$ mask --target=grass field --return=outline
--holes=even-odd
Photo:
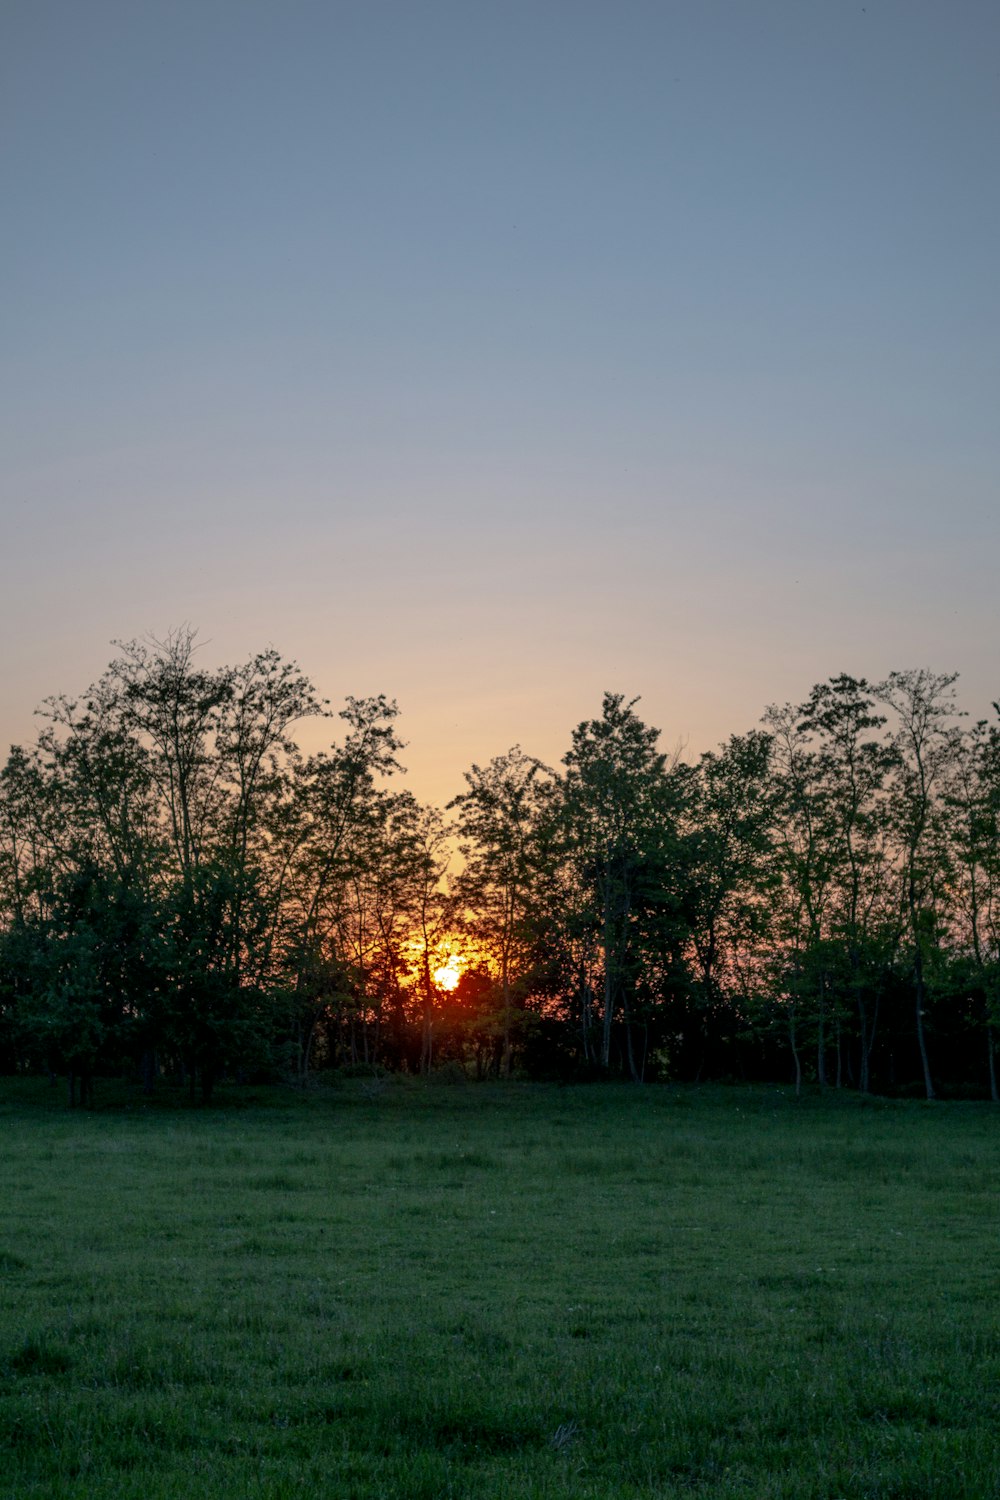
[[[1000,1496],[1000,1115],[986,1105],[862,1104],[856,1099],[796,1099],[777,1089],[568,1088],[389,1085],[373,1098],[358,1083],[301,1095],[278,1091],[225,1095],[210,1111],[135,1102],[69,1114],[43,1084],[0,1083],[2,1331],[0,1366],[0,1495],[15,1497],[336,1497],[341,1500],[531,1497],[985,1497]]]

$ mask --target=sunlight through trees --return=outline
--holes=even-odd
[[[208,1100],[219,1077],[298,1079],[324,1067],[424,1072],[448,1066],[470,1076],[774,1077],[867,1091],[963,1091],[998,1098],[995,1056],[1000,1010],[1000,721],[963,726],[952,675],[898,671],[878,685],[844,674],[815,686],[802,704],[771,705],[756,728],[689,763],[665,756],[633,700],[607,692],[598,716],[576,726],[559,770],[516,747],[471,770],[446,810],[421,805],[400,783],[398,708],[383,697],[347,699],[328,750],[304,757],[294,726],[332,712],[297,667],[267,649],[239,667],[202,668],[193,631],[180,629],[161,641],[129,642],[86,694],[47,699],[36,745],[13,748],[0,775],[0,1064],[8,1071],[44,1070],[66,1078],[70,1102],[88,1102],[97,1075],[177,1079]]]

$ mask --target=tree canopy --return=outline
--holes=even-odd
[[[87,1102],[100,1075],[179,1080],[207,1100],[219,1078],[283,1077],[303,1083],[315,1068],[430,1070],[444,1065],[472,1076],[772,1077],[870,1091],[965,1092],[998,1098],[995,1055],[1000,1012],[1000,719],[964,725],[952,674],[895,670],[880,684],[842,673],[814,686],[801,703],[769,706],[760,724],[691,762],[664,753],[637,700],[607,691],[596,716],[571,729],[561,767],[551,768],[517,746],[470,770],[446,809],[423,806],[402,786],[397,706],[383,697],[348,698],[337,716],[296,665],[269,648],[236,667],[204,668],[194,632],[181,628],[164,639],[124,643],[100,680],[77,698],[46,699],[37,743],[12,749],[0,773],[0,1068],[64,1076],[71,1102]],[[308,718],[339,719],[340,733],[321,753],[302,754],[295,727]]]

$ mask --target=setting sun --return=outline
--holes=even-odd
[[[445,963],[434,970],[433,975],[435,983],[439,988],[448,991],[453,991],[459,983],[464,967],[460,959],[456,954],[452,953],[448,957]]]

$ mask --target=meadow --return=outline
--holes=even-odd
[[[96,1110],[69,1112],[43,1082],[0,1083],[0,1262],[4,1291],[0,1340],[0,1496],[54,1500],[165,1500],[169,1497],[520,1500],[635,1500],[649,1496],[980,1500],[1000,1494],[1000,1115],[992,1106],[802,1097],[774,1088],[573,1087],[347,1083],[306,1092],[223,1089],[212,1108],[99,1094]]]

